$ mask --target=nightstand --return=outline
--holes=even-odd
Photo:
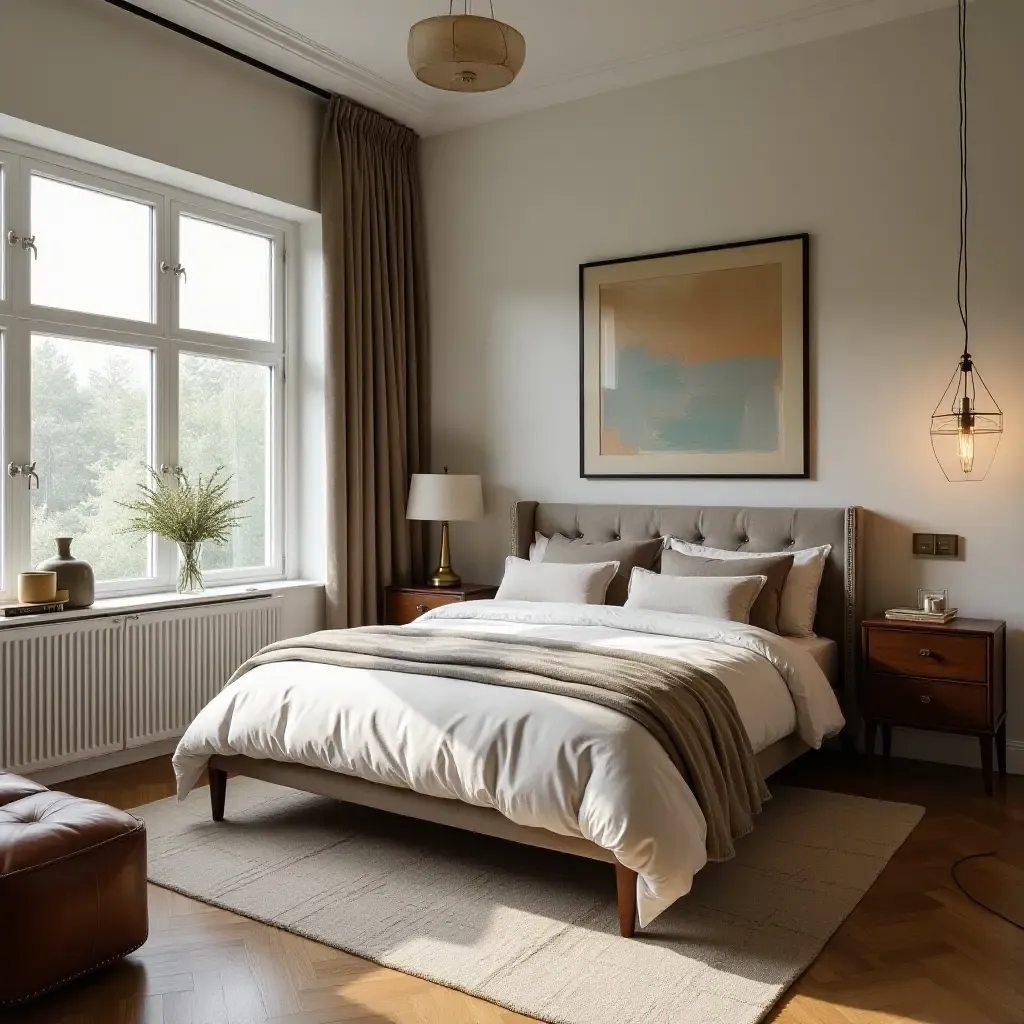
[[[464,583],[454,587],[412,586],[391,586],[385,588],[385,623],[391,625],[404,625],[414,620],[428,610],[448,604],[477,600],[492,599],[497,591],[495,586]]]
[[[902,622],[880,618],[862,622],[862,655],[861,702],[865,723],[865,744],[868,757],[873,756],[876,727],[882,725],[884,759],[890,757],[892,725],[978,736],[986,793],[992,794],[992,748],[994,739],[1000,776],[1006,774],[1005,622],[960,617],[945,625]]]

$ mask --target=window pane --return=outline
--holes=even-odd
[[[12,580],[7,578],[7,569],[4,560],[6,546],[5,539],[7,535],[7,525],[5,518],[6,501],[4,492],[9,478],[6,472],[0,471],[0,590],[9,589],[13,591]],[[6,364],[5,355],[5,337],[4,332],[0,330],[0,442],[2,442],[3,434],[6,424],[3,405],[5,389],[3,371]]]
[[[7,299],[7,264],[8,254],[7,231],[8,233],[6,203],[7,187],[7,168],[0,163],[0,301]]]
[[[186,272],[179,280],[179,324],[180,328],[269,342],[272,338],[273,243],[266,237],[181,214],[179,218],[179,261]]]
[[[224,546],[204,545],[201,561],[205,570],[264,566],[269,562],[271,368],[265,366],[182,354],[179,363],[179,436],[180,462],[188,478],[207,477],[220,467],[231,477],[228,496],[237,499],[253,498],[238,513],[246,519],[231,533],[231,538]]]
[[[98,581],[151,577],[149,540],[117,533],[129,515],[115,503],[136,497],[136,485],[145,479],[144,465],[151,457],[152,354],[149,350],[33,335],[31,349],[31,411],[32,451],[40,486],[31,490],[31,556],[33,565],[55,553],[54,537],[74,536],[72,553],[92,563]]]
[[[38,175],[31,175],[31,226],[39,258],[30,260],[31,304],[140,321],[153,322],[154,229],[152,209],[149,205]]]

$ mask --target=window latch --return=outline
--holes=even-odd
[[[20,464],[13,462],[9,462],[7,468],[7,473],[12,478],[19,476],[25,477],[28,481],[28,489],[32,489],[34,480],[36,489],[39,489],[40,483],[38,475],[35,470],[36,465],[35,461],[29,464]]]
[[[177,277],[187,282],[187,274],[183,265],[179,263],[173,266],[169,264],[165,261],[161,261],[159,265],[160,272],[164,274],[171,272]]]
[[[20,236],[12,229],[7,232],[8,243],[13,246],[20,244],[23,250],[27,251],[31,250],[35,259],[38,259],[38,251],[35,242],[35,236]]]

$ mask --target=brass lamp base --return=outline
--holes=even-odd
[[[449,522],[442,522],[441,549],[438,568],[428,581],[429,585],[435,587],[455,587],[461,583],[461,577],[452,570],[450,563],[449,530]]]
[[[435,587],[456,587],[460,585],[461,581],[461,577],[449,569],[440,568],[428,580],[429,585]]]

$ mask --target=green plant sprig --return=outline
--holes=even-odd
[[[116,503],[133,514],[128,524],[117,532],[121,534],[134,533],[146,534],[154,533],[181,544],[196,544],[208,541],[223,545],[229,538],[231,530],[240,525],[247,516],[236,516],[235,511],[254,499],[228,499],[226,495],[232,476],[222,477],[224,466],[219,467],[205,480],[200,474],[194,485],[184,473],[169,479],[152,467],[145,466],[152,482],[137,484],[141,496],[133,501]]]

